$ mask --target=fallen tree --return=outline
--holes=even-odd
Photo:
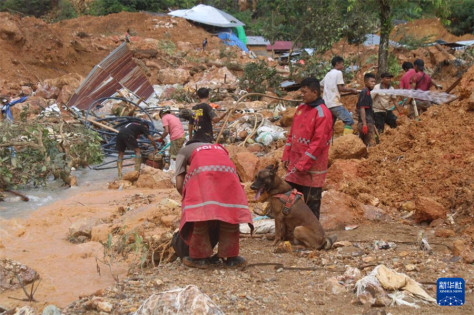
[[[36,186],[46,184],[46,180],[52,176],[56,179],[62,179],[66,184],[71,184],[71,168],[82,167],[102,161],[101,137],[95,132],[80,124],[52,121],[38,119],[33,121],[23,122],[0,122],[0,177],[0,189],[5,190],[20,186],[31,185]]]

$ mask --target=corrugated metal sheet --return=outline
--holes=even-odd
[[[136,63],[132,60],[132,54],[127,48],[126,43],[123,43],[113,51],[97,65],[92,70],[68,102],[67,106],[75,106],[80,109],[86,109],[96,100],[103,97],[107,97],[112,95],[118,90],[125,87],[139,97],[146,99],[152,95],[154,91],[152,85],[148,82],[147,78]]]

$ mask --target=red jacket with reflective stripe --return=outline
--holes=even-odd
[[[252,223],[251,215],[248,206],[248,202],[244,191],[238,177],[235,166],[230,159],[226,150],[220,145],[209,144],[201,146],[195,149],[191,155],[190,160],[190,164],[185,179],[183,191],[182,206],[182,214],[180,226],[180,232],[186,222],[194,222],[214,220],[220,220],[231,224]]]
[[[294,117],[293,123],[286,143],[282,159],[289,162],[288,172],[285,180],[290,182],[309,187],[322,187],[327,173],[328,158],[330,141],[332,134],[332,115],[330,111],[326,106],[321,98],[310,104],[303,104],[298,107]]]

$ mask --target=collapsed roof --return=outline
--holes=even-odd
[[[185,18],[185,19],[208,25],[219,27],[233,27],[242,26],[246,25],[231,15],[225,12],[210,6],[200,4],[190,9],[185,9],[177,10],[167,13],[172,16]]]
[[[128,49],[126,43],[124,42],[93,68],[76,91],[67,104],[68,107],[75,106],[80,109],[87,109],[95,101],[101,98],[111,96],[119,89],[126,88],[139,97],[145,100],[153,94],[154,90],[139,66],[132,59],[133,55]]]

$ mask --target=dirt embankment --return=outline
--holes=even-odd
[[[183,40],[190,43],[190,49],[196,49],[200,47],[203,39],[208,37],[209,42],[208,49],[214,49],[220,46],[220,40],[211,36],[203,29],[194,25],[183,19],[164,16],[154,16],[143,13],[129,13],[124,12],[100,17],[85,16],[52,24],[30,17],[21,18],[7,13],[0,13],[0,67],[2,74],[2,79],[0,83],[0,93],[11,92],[18,93],[21,85],[35,85],[39,81],[58,77],[70,73],[77,73],[84,76],[112,50],[118,46],[124,39],[125,31],[130,30],[132,44],[130,48],[140,50],[149,48],[157,50],[158,40],[170,41],[175,44]],[[167,64],[156,57],[157,64]]]

